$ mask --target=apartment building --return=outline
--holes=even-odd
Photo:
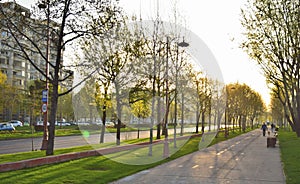
[[[45,78],[28,60],[24,55],[19,46],[14,40],[10,31],[8,27],[5,27],[5,22],[0,23],[0,71],[7,75],[7,83],[20,89],[26,89],[29,81],[34,80],[45,80]],[[24,27],[20,26],[25,35],[31,37],[31,40],[35,42],[34,44],[38,45],[40,51],[35,48],[31,42],[27,39],[23,39],[24,35],[18,35],[18,41],[28,50],[30,50],[29,55],[35,66],[43,71],[47,70],[46,69],[46,62],[39,52],[46,54],[47,42],[47,36],[48,32],[46,21],[37,20],[31,17],[30,10],[27,8],[20,5],[14,1],[10,2],[0,3],[0,7],[1,6],[6,15],[12,15],[11,17],[16,25],[24,19],[29,23],[30,21],[31,29]],[[49,59],[50,63],[54,64],[56,59],[55,36],[50,33],[50,40]],[[55,22],[50,20],[50,25],[52,30],[59,27]],[[72,79],[68,80],[64,86],[68,86],[72,85]],[[50,66],[49,68],[50,74],[53,69]],[[32,28],[36,22],[36,26],[34,30]],[[62,57],[61,57],[63,62],[63,55]]]

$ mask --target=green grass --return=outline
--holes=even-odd
[[[45,157],[45,151],[44,151],[38,150],[40,151],[27,152],[23,152],[11,154],[4,154],[0,155],[0,164],[9,162],[13,162],[30,159],[36,158]],[[54,151],[54,155],[58,155],[67,153],[78,152],[86,151],[96,149],[105,148],[115,146],[115,143],[103,143],[105,144],[90,145],[74,147],[70,148],[66,148],[58,149]]]
[[[286,177],[286,183],[289,184],[299,184],[300,182],[300,145],[300,138],[297,137],[295,132],[284,131],[282,128],[279,132],[279,137],[281,154],[281,158],[284,166],[284,170]]]
[[[182,147],[182,151],[177,152],[167,159],[163,160],[161,159],[157,162],[149,164],[138,165],[136,164],[127,164],[124,162],[129,162],[128,159],[134,159],[131,154],[138,153],[143,154],[148,149],[146,148],[130,151],[126,151],[113,154],[106,156],[95,156],[63,163],[57,164],[48,165],[27,169],[15,171],[0,173],[1,182],[6,183],[75,183],[107,183],[115,180],[155,166],[160,164],[174,159],[184,155],[192,152],[197,151],[197,146],[199,142],[200,138],[199,137],[191,139],[186,145]],[[157,157],[162,158],[161,148],[157,147],[153,149],[153,157],[147,156],[148,158]],[[119,158],[126,159],[121,161],[113,158]],[[170,144],[170,152],[172,148],[172,144]],[[139,162],[138,160],[135,161]]]
[[[13,184],[26,183],[51,183],[60,184],[68,183],[72,184],[81,183],[107,183],[135,173],[161,164],[199,150],[199,142],[202,137],[195,137],[185,141],[177,141],[177,143],[179,150],[173,148],[173,143],[171,142],[169,146],[171,155],[168,159],[162,159],[162,145],[153,146],[153,156],[148,156],[148,147],[144,148],[120,152],[104,156],[95,156],[71,161],[58,164],[54,164],[20,170],[0,173],[1,183]],[[220,133],[214,144],[225,139],[223,133]],[[79,150],[68,150],[72,152],[77,151],[81,151],[89,148],[76,148]],[[242,134],[237,132],[234,134],[230,133],[230,138]],[[136,142],[136,139],[126,143]],[[63,152],[69,152],[66,148]],[[58,149],[55,153],[58,154]],[[148,141],[146,139],[142,141]],[[148,164],[144,161],[148,161]]]
[[[13,162],[30,159],[36,158],[45,157],[45,151],[37,150],[39,151],[27,152],[23,152],[11,154],[0,154],[0,164],[6,163],[9,162]],[[65,148],[57,149],[54,151],[54,155],[58,155],[67,153],[80,152],[97,149],[103,148],[107,148],[112,147],[117,145],[114,143],[101,143],[103,144],[99,144],[80,146],[68,148]],[[143,142],[149,142],[149,138],[145,138],[141,139],[136,139],[123,141],[122,144],[133,144]]]
[[[36,131],[31,129],[31,127],[27,126],[23,126],[25,127],[16,127],[16,130],[11,132],[3,131],[0,132],[0,140],[21,139],[19,138],[32,138],[41,137],[43,136],[43,132],[41,131]],[[77,126],[66,126],[61,128],[58,126],[56,126],[55,135],[58,136],[78,135],[82,134],[81,133],[81,132]]]

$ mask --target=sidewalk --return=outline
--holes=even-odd
[[[280,157],[280,153],[278,141],[275,148],[267,148],[267,138],[262,136],[261,130],[255,130],[250,132],[207,148],[203,149],[200,151],[187,155],[180,158],[148,170],[143,171],[114,182],[112,184],[119,184],[126,183],[130,184],[135,183],[155,183],[159,184],[163,183],[190,184],[196,183],[213,184],[266,184],[285,184],[285,178],[282,167]]]

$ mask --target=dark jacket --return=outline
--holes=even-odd
[[[263,124],[261,128],[261,129],[265,131],[266,129],[267,131],[267,125],[265,124]]]

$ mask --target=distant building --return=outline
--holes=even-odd
[[[54,32],[58,30],[60,25],[50,19],[48,28],[47,24],[47,20],[34,19],[29,9],[22,6],[13,1],[11,2],[6,2],[0,3],[0,71],[7,75],[7,83],[21,90],[14,93],[18,94],[27,90],[32,80],[40,80],[45,81],[45,77],[38,70],[45,72],[46,70],[46,59],[47,37],[48,33],[50,36],[49,60],[52,66],[54,66],[57,57],[56,53],[56,41],[57,37],[55,36]],[[29,116],[29,110],[25,111],[26,102],[17,98],[14,102],[8,102],[0,104],[0,121],[15,119],[24,121]],[[69,78],[60,85],[66,88],[71,88],[73,81],[73,76]],[[61,72],[60,77],[64,78],[63,73],[66,77],[74,71],[64,69],[64,72]],[[50,77],[54,68],[50,66],[49,69]],[[61,67],[63,67],[63,53],[62,51],[61,62]],[[26,50],[27,56],[22,52],[21,48]],[[33,64],[28,60],[30,59],[33,63]],[[20,31],[16,31],[17,28]]]
[[[5,3],[0,3],[0,5],[6,16],[11,16],[11,19],[14,20],[15,25],[18,25],[24,34],[17,35],[19,43],[23,45],[27,50],[30,50],[29,55],[33,62],[36,67],[43,71],[47,70],[46,69],[46,63],[45,58],[42,57],[41,52],[46,56],[47,38],[48,30],[46,25],[47,21],[43,20],[43,21],[31,18],[30,10],[20,5],[15,2],[3,2]],[[8,27],[5,26],[5,19],[2,18],[3,14],[0,12],[1,23],[0,26],[0,71],[7,75],[7,83],[20,89],[26,89],[28,84],[30,80],[45,80],[45,78],[26,58],[21,51],[20,48],[13,38]],[[50,63],[54,64],[56,59],[56,53],[55,38],[54,34],[50,34]],[[60,27],[56,22],[50,21],[51,31]],[[73,76],[65,82],[64,86],[71,87],[73,80]],[[30,37],[35,43],[31,43],[27,38],[26,40],[25,35]],[[25,24],[30,25],[34,29],[29,29],[28,27],[24,26]],[[37,50],[32,44],[36,44],[40,50]],[[51,75],[52,67],[49,67],[50,76]],[[63,56],[61,58],[63,61]]]

